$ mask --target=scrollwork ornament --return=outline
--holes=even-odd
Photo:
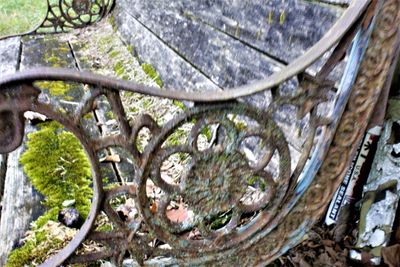
[[[253,231],[257,232],[258,228],[251,227],[247,230],[241,228],[238,224],[238,216],[244,212],[263,211],[267,215],[258,219],[253,223],[260,226],[268,223],[277,211],[277,207],[283,198],[290,180],[290,156],[287,142],[279,128],[267,114],[263,114],[248,107],[237,105],[210,106],[206,108],[193,110],[163,129],[150,148],[145,154],[152,155],[147,161],[138,189],[138,203],[146,222],[154,231],[161,240],[170,244],[176,249],[193,251],[201,243],[180,238],[176,233],[184,232],[184,226],[175,224],[167,219],[165,215],[166,208],[172,199],[180,196],[194,213],[196,218],[194,222],[206,238],[201,246],[203,250],[215,253],[218,249],[232,247],[245,236],[250,236]],[[279,177],[274,180],[269,172],[261,170],[268,165],[271,158],[268,153],[260,159],[260,163],[252,166],[240,149],[243,140],[252,136],[256,136],[262,139],[265,146],[278,153],[281,164]],[[160,175],[160,167],[163,161],[171,155],[178,153],[187,153],[192,157],[186,171],[181,177],[179,183],[174,185],[164,181]],[[183,122],[196,120],[191,132],[186,145],[168,147],[162,147],[162,142],[178,128]],[[203,128],[213,124],[218,124],[222,133],[219,142],[214,147],[201,150],[198,146],[197,142]],[[243,203],[243,197],[252,177],[258,177],[266,186],[262,196],[258,201],[251,203]],[[149,200],[146,196],[146,183],[149,179],[162,189],[165,195],[163,202],[159,204],[155,214],[150,211]],[[257,127],[249,132],[245,130],[238,131],[234,124],[227,118],[229,114],[247,116],[266,128]],[[232,210],[233,214],[228,227],[215,231],[210,231],[206,226],[210,217]],[[216,246],[221,243],[216,240],[230,240],[227,244]],[[244,232],[241,237],[237,236],[236,230]]]
[[[110,10],[114,0],[59,0],[55,3],[50,3],[50,0],[48,0],[48,8],[46,17],[40,25],[33,31],[37,33],[62,32],[66,32],[72,29],[83,28],[100,20],[107,15]]]
[[[31,99],[36,99],[40,92],[33,87],[28,85],[21,85],[14,88],[9,88],[1,91],[0,94],[0,154],[11,152],[21,145],[24,135],[25,123],[24,112],[29,110],[33,104]]]

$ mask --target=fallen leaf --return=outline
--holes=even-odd
[[[120,156],[116,154],[112,155],[109,155],[105,157],[100,159],[100,162],[110,162],[117,163],[121,162]]]
[[[168,210],[166,211],[166,215],[169,220],[176,223],[180,223],[186,221],[184,220],[188,219],[188,211],[186,207],[185,207],[183,203],[180,203],[178,209],[174,209]]]
[[[400,244],[398,244],[391,246],[382,248],[382,255],[384,259],[384,262],[391,267],[400,267]]]
[[[332,240],[325,239],[321,241],[322,245],[332,247],[335,245],[335,242]]]
[[[150,210],[154,215],[157,211],[157,206],[156,202],[153,202],[150,206]]]

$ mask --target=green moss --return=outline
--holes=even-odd
[[[97,227],[96,231],[104,232],[108,232],[113,230],[113,226],[110,224],[106,224],[102,225],[98,227]]]
[[[73,134],[66,132],[58,122],[42,123],[38,132],[28,134],[27,149],[21,157],[20,162],[23,166],[24,171],[27,175],[35,188],[45,196],[44,204],[49,210],[34,222],[32,228],[35,234],[23,246],[15,250],[10,254],[6,266],[22,266],[29,265],[33,262],[42,262],[48,257],[47,252],[51,249],[61,249],[63,241],[58,239],[49,239],[46,232],[43,227],[50,221],[57,221],[58,212],[63,208],[62,203],[66,200],[75,200],[75,207],[79,212],[83,218],[87,217],[90,210],[91,200],[93,192],[90,186],[91,182],[90,178],[91,174],[89,162],[79,142]]]
[[[181,128],[178,128],[169,136],[165,142],[166,145],[169,146],[176,146],[184,144],[188,137],[188,132]]]
[[[259,176],[252,176],[248,178],[248,183],[249,185],[258,187],[262,190],[260,191],[265,191],[267,187],[267,185],[264,179],[263,179]]]
[[[114,16],[110,16],[109,19],[109,23],[110,23],[112,27],[114,32],[117,32],[117,27],[116,23],[115,18]]]
[[[135,106],[131,106],[133,107],[129,107],[129,111],[133,113],[138,113],[139,112],[139,108]]]
[[[61,52],[66,53],[70,53],[71,51],[72,50],[68,47],[60,47],[57,49]]]
[[[186,110],[186,107],[183,102],[177,100],[173,100],[173,104],[179,108],[183,110]]]
[[[79,142],[74,135],[63,130],[61,125],[55,122],[42,124],[40,131],[28,135],[27,150],[21,157],[20,161],[23,166],[25,172],[32,182],[35,188],[46,197],[44,204],[50,208],[62,208],[62,203],[66,200],[74,199],[76,202],[76,207],[82,216],[86,217],[90,208],[90,202],[92,191],[90,187],[90,178],[91,174],[89,162]]]
[[[44,59],[47,63],[51,63],[51,66],[54,67],[66,67],[70,64],[64,59],[67,58],[67,53],[68,55],[71,51],[69,47],[67,46],[59,46],[61,47],[57,47],[50,50],[44,55]]]
[[[270,11],[268,15],[267,20],[268,24],[272,24],[273,18],[273,11]]]
[[[213,134],[210,127],[205,127],[201,130],[201,134],[202,134],[206,137],[208,141],[210,141],[212,137],[212,133]]]
[[[59,239],[55,238],[49,238],[48,234],[50,234],[45,230],[41,229],[35,231],[31,239],[26,242],[23,246],[12,251],[8,258],[7,262],[5,266],[6,267],[34,266],[35,266],[39,263],[43,263],[48,257],[48,252],[61,249],[63,246],[63,241]]]
[[[46,61],[50,63],[56,64],[60,61],[59,60],[57,57],[53,56],[52,56],[48,58],[47,59]]]
[[[54,96],[63,96],[67,100],[71,100],[71,97],[67,95],[74,87],[75,89],[75,85],[69,84],[62,81],[44,81],[42,82],[36,82],[35,85],[41,89],[48,89],[50,94]]]
[[[124,65],[123,61],[119,61],[114,65],[114,69],[113,69],[116,75],[120,77],[124,75],[125,71]]]
[[[99,41],[99,49],[103,51],[104,52],[109,52],[105,50],[109,49],[110,44],[113,44],[114,42],[113,38],[115,38],[111,35],[109,35],[102,37]]]
[[[283,10],[280,15],[280,25],[283,25],[286,19],[286,14],[284,10]]]
[[[115,58],[121,54],[119,53],[121,52],[117,51],[114,50],[110,52],[109,55],[111,58]]]
[[[215,230],[219,229],[226,225],[230,220],[232,216],[232,212],[231,211],[227,211],[229,212],[226,212],[216,216],[217,217],[212,218],[210,226],[210,229]]]
[[[163,84],[159,75],[156,70],[152,65],[147,63],[142,63],[141,66],[144,72],[156,82],[159,87],[162,87],[163,85]]]
[[[240,131],[242,131],[246,129],[247,128],[247,124],[243,121],[238,121],[236,122],[235,123],[235,127]]]
[[[105,114],[107,119],[110,120],[115,119],[114,113],[110,110],[111,111],[106,112],[106,114]]]
[[[128,66],[133,63],[130,61],[132,60],[125,61],[121,60],[116,62],[113,69],[115,74],[119,77],[124,80],[130,80],[130,76],[128,71],[126,70],[126,66]]]
[[[93,113],[88,113],[86,114],[82,117],[86,120],[93,120],[94,118],[94,117]]]
[[[45,225],[48,221],[57,221],[58,219],[58,213],[60,212],[61,208],[59,207],[55,207],[50,209],[49,209],[46,213],[39,217],[33,224],[33,229],[39,229]]]
[[[134,46],[130,45],[127,45],[127,50],[132,54],[134,54]]]
[[[33,240],[31,240],[27,242],[22,247],[18,248],[11,252],[8,258],[6,265],[8,267],[18,267],[23,266],[28,263],[30,262],[31,255],[33,250],[36,246],[36,242]]]
[[[144,98],[142,101],[143,110],[144,109],[146,110],[150,108],[153,103],[153,99],[151,98]]]

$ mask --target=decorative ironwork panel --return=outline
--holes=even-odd
[[[52,0],[47,0],[48,6],[46,17],[39,27],[34,31],[38,33],[45,32],[65,32],[71,29],[82,28],[100,20],[106,15],[108,14],[114,1],[110,0],[59,0],[55,2]]]

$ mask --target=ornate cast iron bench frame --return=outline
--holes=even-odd
[[[119,265],[128,250],[140,264],[187,265],[226,265],[239,262],[244,265],[264,265],[300,242],[308,229],[320,218],[343,176],[380,96],[384,96],[392,75],[399,48],[400,0],[373,1],[355,0],[328,33],[302,56],[280,71],[263,80],[241,87],[220,92],[192,93],[179,90],[162,90],[94,74],[64,69],[41,68],[20,72],[4,78],[0,82],[0,153],[8,153],[20,146],[24,133],[24,111],[35,111],[61,123],[79,139],[91,162],[94,193],[90,214],[79,232],[65,248],[45,262],[42,266],[57,266],[68,260],[72,262],[86,262],[110,257]],[[126,118],[119,93],[123,90],[170,99],[191,101],[197,104],[160,127],[150,115],[141,115],[131,126]],[[112,146],[118,146],[130,152],[134,160],[135,173],[134,182],[109,190],[102,187],[97,151]],[[310,132],[297,165],[292,174],[288,144],[282,131],[273,120],[272,113],[284,104],[298,107],[298,118],[310,115],[309,124]],[[32,83],[43,80],[54,80],[87,84],[92,88],[83,99],[73,115],[60,113],[40,98],[41,91]],[[81,128],[81,118],[92,110],[93,103],[101,94],[106,96],[119,125],[120,134],[92,140]],[[110,205],[110,199],[122,194],[134,197],[141,219],[158,239],[170,245],[171,249],[150,248],[147,236],[136,235],[137,229],[132,229],[122,222]],[[166,220],[165,210],[171,196],[182,194],[198,216],[197,225],[205,239],[201,241],[189,240],[182,233],[183,227]],[[194,161],[187,174],[201,178],[188,180],[185,187],[168,184],[156,173],[164,158],[176,152],[190,153]],[[326,92],[333,87],[327,77],[347,53],[347,64],[337,92],[332,113],[325,117],[318,116],[316,106],[326,101]],[[246,185],[243,178],[251,174],[260,176],[268,183],[269,191],[256,203],[246,204],[241,201]],[[242,141],[251,136],[261,138],[270,149],[255,166],[251,166],[239,150]],[[219,146],[200,152],[196,144],[202,126],[219,123],[226,133]],[[185,145],[164,147],[163,143],[180,125],[194,118],[196,122]],[[233,214],[229,223],[221,229],[212,231],[203,227],[207,214],[231,208]],[[168,195],[155,213],[151,212],[145,184],[149,178]],[[267,90],[271,91],[273,100],[265,111],[235,101]],[[104,211],[117,228],[111,232],[102,233],[91,230],[99,211]],[[86,238],[106,245],[103,251],[86,255],[75,255],[75,251]],[[227,114],[237,114],[255,122],[254,128],[238,131],[227,118]],[[305,74],[305,69],[334,47],[333,53],[313,79]],[[281,95],[276,89],[291,77],[298,77],[300,85],[294,95]],[[137,133],[145,127],[150,129],[153,138],[141,154],[136,147]],[[51,24],[55,31],[63,30],[66,26],[60,17],[54,18],[53,7],[49,4],[48,16],[41,26],[46,27]],[[277,150],[279,157],[279,178],[275,180],[264,170]],[[70,6],[78,15],[88,14],[92,2],[74,0]],[[257,210],[258,214],[245,226],[238,225],[241,213]],[[109,10],[110,2],[97,1],[101,10]],[[198,198],[198,194],[206,194],[207,203]],[[64,18],[73,27],[80,27],[68,19]],[[222,177],[222,185],[213,181]],[[320,138],[315,138],[318,130]]]

